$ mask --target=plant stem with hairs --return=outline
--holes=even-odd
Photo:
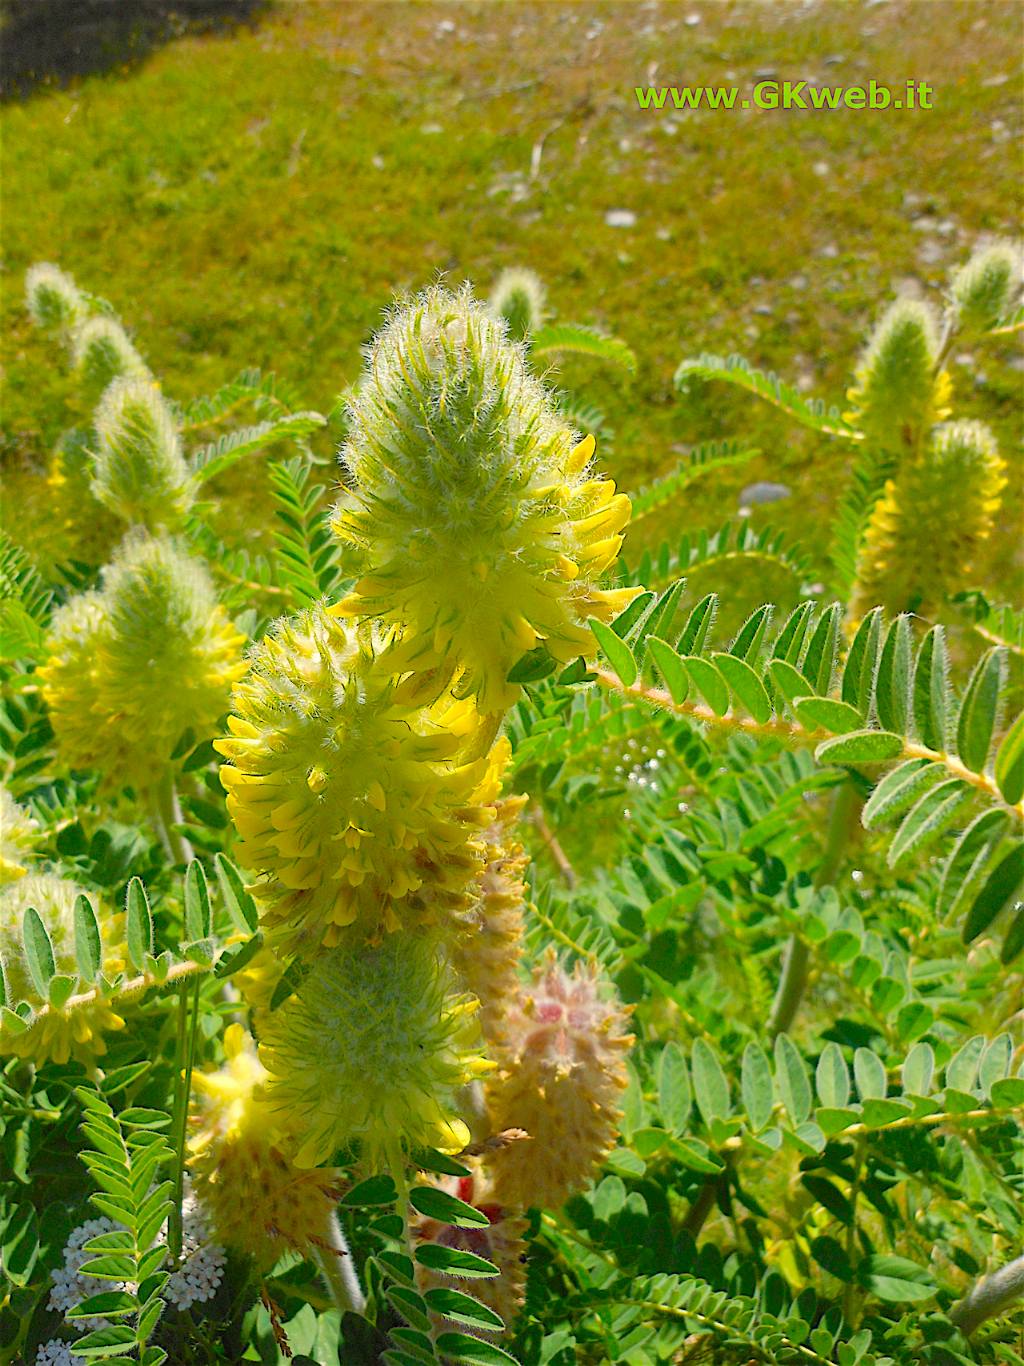
[[[793,1022],[807,986],[810,955],[809,947],[801,935],[793,933],[784,952],[783,969],[769,1021],[769,1032],[772,1038],[788,1029]],[[823,860],[815,877],[815,888],[821,888],[831,884],[841,863],[850,829],[855,793],[852,783],[847,779],[833,791]]]
[[[965,1336],[970,1336],[983,1321],[1000,1313],[1024,1294],[1024,1256],[1020,1256],[1000,1269],[976,1282],[969,1292],[951,1309],[949,1319],[958,1326]]]

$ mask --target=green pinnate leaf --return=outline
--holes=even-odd
[[[912,705],[915,730],[923,745],[938,752],[944,752],[946,748],[947,715],[949,703],[948,660],[944,628],[937,624],[926,635],[919,648],[912,685]]]
[[[757,674],[747,661],[730,653],[714,653],[712,660],[738,701],[760,725],[767,723],[771,717],[773,709],[771,699]]]
[[[887,1088],[887,1078],[885,1066],[877,1054],[867,1048],[861,1047],[856,1049],[854,1056],[854,1075],[861,1100],[885,1097]]]
[[[133,877],[129,882],[126,895],[126,937],[129,958],[134,967],[141,971],[145,966],[146,954],[153,954],[154,940],[153,921],[145,888],[138,877]]]
[[[741,1068],[741,1091],[743,1103],[753,1132],[758,1134],[766,1125],[772,1116],[774,1105],[774,1086],[768,1060],[761,1046],[752,1041],[745,1046]]]
[[[657,1072],[659,1108],[663,1121],[670,1132],[679,1135],[685,1133],[691,1109],[691,1090],[686,1060],[682,1051],[675,1042],[669,1041],[662,1051]]]
[[[912,1095],[925,1096],[930,1094],[934,1077],[935,1065],[934,1051],[929,1043],[921,1041],[915,1044],[907,1055],[901,1070],[901,1078],[904,1091]]]
[[[822,742],[815,750],[815,758],[821,763],[844,764],[869,764],[886,762],[899,756],[903,752],[904,743],[901,736],[893,732],[865,729]]]
[[[601,651],[624,686],[629,688],[636,680],[638,671],[636,662],[630,648],[610,627],[599,621],[592,619],[590,626]]]
[[[979,814],[963,831],[945,865],[936,904],[936,912],[941,918],[952,917],[973,900],[985,876],[991,857],[1010,827],[1010,819],[1007,813],[998,809],[989,809]]]
[[[879,723],[885,729],[903,736],[909,733],[909,719],[912,653],[912,635],[909,617],[901,614],[890,626],[883,644],[876,678],[875,703]]]
[[[939,779],[943,770],[928,758],[915,758],[903,762],[881,778],[864,807],[861,816],[863,826],[867,829],[872,829],[911,805],[919,796],[921,792]]]
[[[793,709],[799,722],[810,730],[824,729],[836,735],[842,735],[862,727],[862,717],[857,710],[844,702],[828,698],[818,697],[802,697],[794,700]]]
[[[74,908],[74,932],[76,965],[82,985],[90,985],[96,981],[102,966],[102,945],[99,925],[95,911],[87,896],[80,894],[76,900]]]
[[[204,869],[198,860],[192,859],[186,870],[184,884],[184,920],[185,936],[187,941],[198,941],[208,938],[212,933],[212,912],[208,885]]]
[[[812,1096],[810,1081],[802,1057],[792,1040],[785,1034],[779,1034],[775,1041],[776,1080],[781,1098],[793,1124],[797,1128],[807,1120],[811,1112]]]
[[[998,720],[1000,693],[1005,672],[1006,650],[998,647],[987,652],[978,662],[969,680],[960,708],[956,724],[957,752],[964,765],[973,772],[982,772],[987,761],[992,739]]]
[[[986,930],[1012,900],[1016,898],[1024,881],[1024,843],[1016,843],[989,873],[968,912],[963,929],[963,939],[965,943],[970,943]]]
[[[713,663],[695,655],[685,655],[683,659],[691,681],[714,713],[718,716],[723,716],[728,712],[730,704],[729,689],[722,675]]]
[[[689,678],[682,660],[663,639],[652,635],[647,642],[649,652],[674,702],[681,703],[685,700],[689,689]]]
[[[444,1191],[431,1186],[414,1186],[410,1194],[410,1203],[419,1213],[443,1223],[465,1228],[486,1227],[489,1221],[487,1215]]]
[[[850,1096],[850,1080],[848,1068],[839,1046],[834,1042],[829,1042],[818,1059],[815,1076],[817,1093],[824,1108],[842,1109],[846,1106]]]
[[[1012,725],[998,748],[994,766],[994,775],[1000,791],[1005,801],[1012,805],[1018,804],[1024,794],[1024,713],[1022,713]]]
[[[952,822],[963,803],[971,796],[971,789],[959,779],[951,778],[926,791],[917,801],[904,818],[891,844],[888,856],[889,867],[895,868],[913,852],[919,851],[936,838]]]
[[[842,701],[856,710],[861,718],[861,723],[866,722],[869,716],[875,681],[883,620],[882,608],[876,607],[863,618],[852,640],[843,674],[841,688]]]
[[[691,1068],[694,1092],[697,1104],[705,1123],[709,1124],[713,1119],[727,1117],[730,1108],[729,1085],[717,1055],[705,1040],[698,1038],[693,1045],[691,1056]]]
[[[24,912],[22,924],[22,939],[25,961],[34,987],[39,996],[45,1001],[48,996],[49,983],[57,971],[52,944],[44,922],[35,907],[29,906]]]

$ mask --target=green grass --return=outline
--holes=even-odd
[[[672,514],[672,528],[718,524],[735,511],[737,490],[755,477],[783,480],[796,490],[790,501],[753,513],[803,537],[820,558],[828,513],[842,488],[845,447],[794,430],[779,414],[716,387],[683,405],[672,393],[672,370],[683,353],[735,350],[839,403],[864,331],[893,289],[912,277],[933,299],[979,235],[1008,233],[1019,219],[1020,12],[1009,4],[941,4],[776,6],[728,5],[309,4],[280,8],[255,33],[175,42],[138,69],[90,79],[67,91],[41,93],[4,111],[6,393],[3,438],[10,490],[6,515],[29,541],[45,532],[45,511],[23,471],[39,470],[60,430],[76,417],[70,384],[22,314],[22,271],[33,259],[54,259],[115,305],[172,396],[209,391],[248,364],[276,370],[298,386],[307,404],[326,410],[359,369],[360,351],[394,292],[424,285],[442,271],[486,290],[502,265],[527,264],[542,272],[560,317],[597,323],[625,337],[639,354],[636,378],[573,361],[556,378],[604,407],[617,436],[608,464],[627,490],[673,465],[676,445],[727,435],[747,436],[765,452],[759,460],[697,484]],[[826,83],[929,81],[935,88],[933,111],[707,112],[677,116],[636,107],[635,84],[747,84],[769,69],[781,80],[816,76]],[[1014,438],[1015,346],[1004,341],[955,374],[959,410],[994,422],[1005,444]],[[1016,479],[978,583],[1005,579],[1020,523],[1021,487]],[[764,596],[793,594],[784,574],[758,577]],[[606,226],[611,208],[632,209],[635,228]],[[914,215],[939,221],[946,233],[923,232]],[[649,518],[644,535],[664,530],[665,518]]]

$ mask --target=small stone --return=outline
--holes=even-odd
[[[739,503],[741,507],[773,503],[784,500],[790,497],[792,491],[788,485],[766,481],[758,481],[744,487],[739,494]]]
[[[454,33],[456,29],[456,25],[454,21],[450,19],[443,19],[436,25],[436,34],[439,36]]]
[[[615,228],[629,228],[635,226],[637,221],[636,213],[627,209],[610,209],[605,214],[605,225]]]
[[[812,169],[814,174],[820,177],[827,177],[831,172],[830,164],[822,160],[814,163]]]
[[[700,16],[694,12],[685,17],[685,26],[694,27],[700,24]]]
[[[442,124],[437,123],[428,123],[421,126],[420,132],[425,135],[435,135],[443,133],[444,129]]]

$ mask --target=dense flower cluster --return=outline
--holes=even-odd
[[[353,549],[364,572],[338,610],[350,616],[375,618],[398,631],[388,650],[390,669],[414,673],[418,689],[436,695],[450,683],[477,697],[482,712],[502,710],[519,695],[507,676],[521,655],[541,645],[559,660],[588,650],[587,619],[608,620],[636,594],[636,589],[600,590],[596,580],[615,561],[630,512],[630,501],[608,480],[592,476],[593,438],[577,442],[498,320],[468,295],[434,288],[394,314],[372,345],[365,375],[349,404],[349,437],[342,456],[352,482],[335,511],[334,530]]]
[[[92,491],[97,500],[130,524],[139,524],[154,532],[166,527],[176,528],[195,494],[173,415],[157,384],[143,371],[142,375],[128,367],[124,357],[116,358],[122,368],[106,389],[95,414],[95,444]],[[102,358],[99,338],[92,343],[100,365]],[[95,327],[108,320],[91,320],[87,327]],[[112,345],[110,334],[103,334],[108,347]]]
[[[394,684],[357,631],[317,608],[282,624],[253,651],[249,676],[235,688],[229,736],[215,745],[232,763],[221,768],[230,813],[242,838],[241,861],[262,875],[251,890],[262,904],[264,924],[284,951],[310,952],[339,943],[347,926],[371,937],[403,927],[440,923],[466,912],[472,903],[472,885],[483,865],[482,831],[491,821],[508,748],[503,741],[478,758],[465,758],[466,742],[480,722],[471,702],[444,698],[428,706],[399,701]]]
[[[26,875],[31,861],[32,852],[39,834],[38,822],[14,800],[5,785],[0,784],[0,888]]]
[[[950,380],[946,371],[936,371],[940,361],[938,323],[929,305],[907,298],[895,300],[877,324],[855,372],[855,383],[848,395],[854,406],[848,418],[862,429],[874,448],[899,454],[914,449],[933,425],[949,415]]]
[[[102,588],[75,596],[53,616],[49,656],[38,673],[61,755],[70,768],[96,769],[108,787],[131,786],[144,793],[161,781],[181,734],[189,728],[199,737],[213,732],[228,703],[231,684],[245,672],[240,650],[244,640],[218,604],[206,569],[169,540],[141,538],[127,540],[103,574]]]
[[[455,992],[437,949],[428,937],[408,935],[389,935],[379,946],[341,947],[320,956],[294,996],[267,1020],[259,1054],[272,1077],[266,1088],[267,1102],[305,1136],[296,1159],[301,1166],[324,1161],[342,1144],[358,1138],[370,1163],[399,1161],[402,1143],[457,1152],[469,1142],[470,1132],[457,1113],[456,1092],[491,1067],[481,1054],[475,999]]]

